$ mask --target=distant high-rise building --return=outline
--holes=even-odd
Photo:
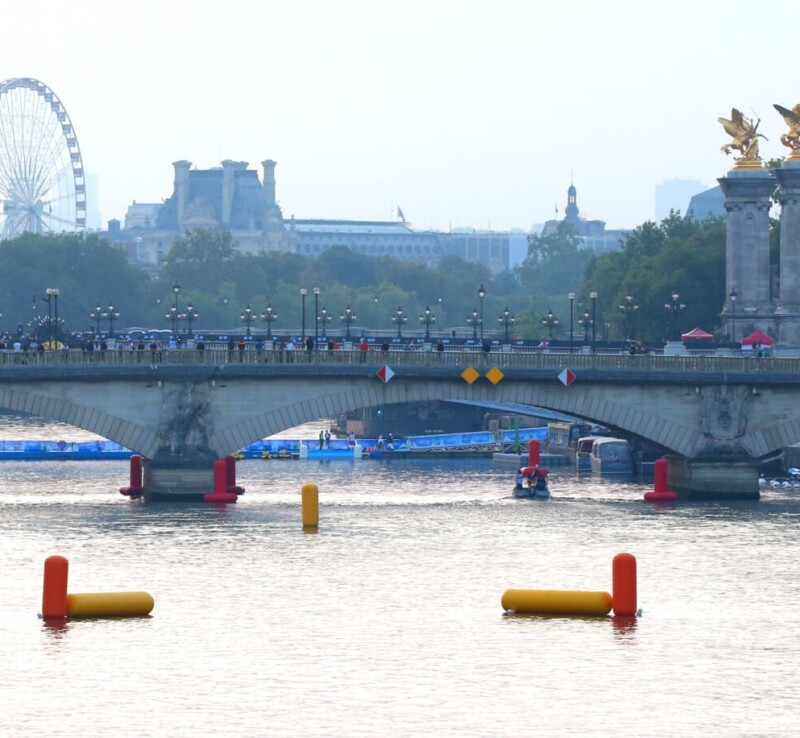
[[[686,213],[686,217],[690,217],[694,220],[701,221],[711,218],[723,218],[726,216],[725,203],[725,196],[720,186],[717,186],[696,194],[691,199]]]
[[[707,189],[707,185],[699,181],[682,179],[670,179],[655,186],[655,222],[660,222],[669,216],[671,210],[679,211],[684,216],[687,212],[690,201],[693,196]]]

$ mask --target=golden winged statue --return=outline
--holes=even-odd
[[[761,161],[758,148],[758,138],[767,138],[757,132],[760,119],[755,121],[746,117],[738,109],[733,108],[731,112],[731,119],[719,117],[718,121],[733,140],[720,148],[725,154],[731,154],[733,150],[741,152],[741,156],[735,158],[736,167],[761,167]]]
[[[789,128],[787,132],[781,135],[780,139],[782,144],[790,149],[791,153],[788,159],[796,161],[800,159],[800,104],[795,105],[792,109],[788,109],[777,104],[774,104],[774,108],[781,114]]]

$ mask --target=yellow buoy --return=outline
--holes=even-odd
[[[607,615],[612,609],[612,596],[606,592],[548,590],[531,590],[509,589],[504,592],[501,599],[501,605],[505,610],[517,613],[540,614],[601,615]]]
[[[110,593],[88,593],[68,594],[66,612],[68,617],[82,617],[86,618],[101,617],[120,617],[143,616],[148,615],[154,607],[154,598],[147,592],[112,592]]]
[[[302,490],[302,522],[304,528],[313,529],[317,528],[319,523],[319,493],[318,486],[313,483],[308,483],[303,485]]]

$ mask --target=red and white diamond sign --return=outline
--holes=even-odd
[[[393,378],[395,374],[391,368],[387,365],[383,365],[385,366],[380,367],[376,373],[378,377],[383,383],[387,383]]]
[[[576,376],[572,370],[565,368],[558,376],[559,381],[566,387],[570,386],[575,380]]]

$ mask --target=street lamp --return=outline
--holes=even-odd
[[[592,302],[592,337],[591,352],[594,353],[595,351],[596,327],[596,301],[599,294],[595,291],[590,292],[590,298]]]
[[[473,330],[473,341],[477,341],[477,330],[481,320],[477,309],[473,309],[472,313],[467,319],[467,325],[471,326]]]
[[[625,317],[625,338],[632,341],[635,340],[636,334],[635,315],[639,308],[639,304],[635,304],[634,297],[630,294],[625,297],[625,302],[619,306]]]
[[[322,338],[324,342],[327,337],[327,324],[332,321],[332,316],[329,315],[327,309],[324,305],[320,311],[320,315],[319,320],[321,325],[322,333]]]
[[[671,295],[671,303],[665,303],[665,308],[670,319],[670,326],[669,330],[668,341],[678,341],[678,331],[677,327],[678,323],[678,314],[687,306],[679,302],[681,296],[676,292]]]
[[[113,326],[114,320],[120,317],[120,313],[116,311],[115,307],[113,303],[109,303],[107,310],[102,316],[108,318],[109,322],[109,337],[113,338],[114,336]]]
[[[54,337],[57,344],[58,339],[58,299],[60,292],[58,288],[46,288],[44,298],[48,305],[48,324],[49,344],[51,349],[54,348]],[[53,303],[55,319],[55,328],[53,325],[53,321],[51,309],[51,299]]]
[[[100,322],[103,316],[103,311],[98,302],[96,306],[89,314],[90,318],[94,320],[97,334],[101,332]]]
[[[553,337],[553,329],[559,322],[557,318],[552,311],[553,310],[548,310],[548,312],[541,322],[543,326],[546,326],[548,330],[548,336],[551,341]]]
[[[480,301],[480,337],[482,342],[484,337],[483,328],[483,318],[484,314],[483,310],[484,304],[484,300],[486,293],[485,287],[481,284],[478,290],[478,294]]]
[[[272,341],[272,336],[271,325],[278,317],[271,305],[269,303],[265,309],[265,312],[261,315],[261,319],[267,323],[267,333],[266,337],[268,341]]]
[[[188,303],[185,312],[178,317],[187,321],[187,338],[190,339],[193,337],[192,326],[192,322],[200,317],[198,313],[193,306],[192,303]]]
[[[304,348],[305,345],[305,301],[307,293],[308,292],[306,288],[300,288],[301,302],[301,341]]]
[[[357,316],[353,312],[349,304],[348,304],[340,316],[341,322],[345,324],[346,330],[345,334],[345,338],[349,340],[351,337],[351,333],[350,328],[357,318]]]
[[[178,313],[177,309],[175,305],[169,307],[168,313],[165,313],[165,318],[171,321],[172,326],[171,331],[173,336],[177,336],[177,331]]]
[[[397,327],[397,337],[402,339],[402,325],[407,322],[407,318],[404,313],[402,307],[398,307],[391,319],[393,323],[395,323]]]
[[[504,341],[506,344],[509,343],[509,329],[513,326],[515,322],[515,318],[511,314],[508,308],[506,307],[498,321],[504,329]]]
[[[570,347],[569,349],[570,353],[573,353],[573,341],[574,333],[573,329],[574,325],[573,321],[574,311],[574,301],[577,295],[573,292],[568,293],[568,297],[570,304]]]
[[[246,336],[249,338],[251,335],[251,330],[250,326],[254,319],[253,312],[252,308],[248,304],[242,313],[240,317],[242,322],[245,322],[246,326]]]
[[[735,287],[732,287],[729,298],[731,305],[732,319],[731,317],[732,329],[732,341],[734,345],[736,342],[736,326],[735,321],[736,315],[735,311],[738,294],[735,289]]]
[[[589,312],[585,309],[582,319],[578,321],[582,325],[584,333],[583,341],[584,345],[589,344],[589,328],[591,325],[591,317]]]
[[[430,340],[430,326],[436,321],[436,317],[432,313],[430,307],[426,306],[425,310],[419,317],[420,322],[425,325],[425,340],[428,341]]]
[[[376,333],[379,333],[380,329],[379,308],[379,298],[377,294],[374,294],[373,301],[375,306],[376,326]]]
[[[315,319],[314,336],[315,342],[315,346],[317,345],[318,341],[319,315],[318,302],[320,291],[320,287],[314,287],[312,291],[314,295]]]

